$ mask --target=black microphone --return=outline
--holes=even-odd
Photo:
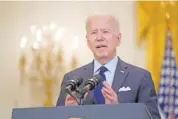
[[[74,76],[72,79],[72,80],[67,81],[66,84],[65,90],[68,91],[72,92],[70,91],[76,91],[77,87],[78,87],[82,84],[83,80],[83,78],[82,77]]]
[[[95,87],[96,89],[96,86],[100,83],[101,79],[101,77],[98,73],[96,76],[95,74],[92,78],[85,81],[84,87],[81,92],[81,98],[83,98],[85,94],[86,93],[94,89]]]

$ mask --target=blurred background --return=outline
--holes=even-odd
[[[1,41],[0,48],[0,116],[4,119],[11,119],[12,108],[19,107],[30,107],[51,106],[55,106],[60,90],[60,84],[63,78],[63,74],[73,69],[92,61],[93,56],[87,46],[86,42],[85,21],[87,16],[95,14],[108,14],[115,15],[119,19],[122,36],[121,43],[117,53],[119,57],[129,63],[146,69],[151,72],[159,100],[161,114],[163,119],[169,118],[173,118],[178,115],[178,69],[177,71],[178,61],[178,2],[173,1],[141,2],[131,1],[119,2],[75,2],[60,1],[56,2],[0,2],[0,39]]]

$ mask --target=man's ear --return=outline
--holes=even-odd
[[[121,33],[118,33],[116,37],[117,39],[117,46],[119,46],[121,41]]]
[[[89,39],[88,41],[88,35],[86,34],[87,45],[90,49]]]

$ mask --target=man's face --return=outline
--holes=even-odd
[[[108,16],[97,16],[99,17],[94,17],[90,19],[89,19],[87,27],[87,42],[89,47],[93,53],[95,57],[95,58],[99,59],[104,58],[111,58],[116,55],[116,48],[119,46],[120,42],[120,33],[117,32],[116,29],[115,23],[113,18]]]

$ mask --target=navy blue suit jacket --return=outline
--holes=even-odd
[[[153,118],[154,119],[161,119],[158,108],[157,101],[157,97],[152,79],[152,78],[150,74],[147,70],[134,66],[123,61],[118,57],[118,62],[113,82],[112,87],[117,94],[118,96],[119,103],[144,103],[149,111]],[[86,80],[92,77],[93,75],[94,68],[94,64],[92,61],[91,63],[76,69],[64,75],[64,78],[61,87],[61,89],[59,97],[57,101],[57,106],[63,106],[65,102],[66,94],[62,89],[63,89],[67,80],[71,80],[73,77],[74,76],[80,76],[84,79]],[[94,100],[92,98],[92,90],[85,99],[84,104],[96,104]],[[132,90],[123,91],[119,91],[120,87],[121,89],[123,87],[128,87]]]

